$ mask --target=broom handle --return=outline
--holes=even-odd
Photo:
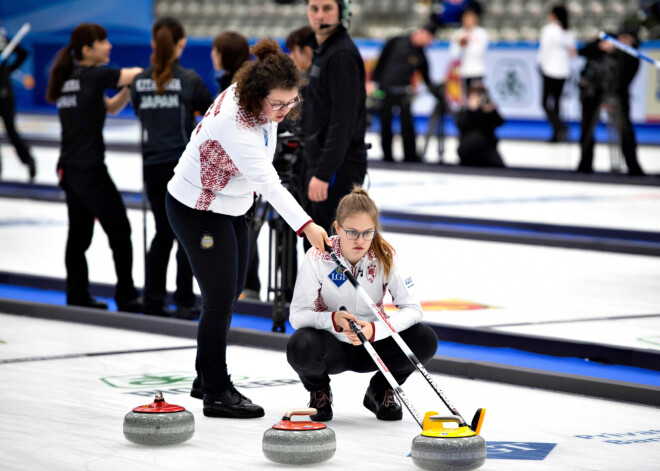
[[[419,425],[423,430],[423,419],[408,399],[403,390],[371,344],[367,339],[355,321],[349,320],[349,324],[353,331],[355,332],[365,348],[372,358],[380,371],[385,377],[399,398]],[[347,309],[343,306],[338,309],[344,311]]]
[[[31,27],[30,23],[25,23],[18,31],[11,41],[7,45],[0,55],[0,64],[4,62],[12,53],[26,34],[30,31]]]
[[[460,426],[467,426],[466,422],[454,406],[450,402],[423,365],[390,323],[385,315],[380,311],[364,289],[357,281],[348,268],[344,266],[342,262],[327,244],[326,249],[335,263],[343,272],[346,277],[357,290],[359,294],[370,309],[389,329],[392,337],[415,367],[432,387],[443,402],[454,415],[458,416],[461,420]]]
[[[634,48],[622,42],[608,34],[602,31],[598,35],[599,39],[604,40],[609,42],[617,48],[626,53],[632,56],[645,61],[660,69],[660,61],[655,60],[649,56]]]

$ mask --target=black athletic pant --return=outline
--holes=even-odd
[[[580,144],[581,148],[581,159],[577,170],[580,172],[589,173],[593,171],[593,159],[595,139],[594,138],[594,130],[599,120],[602,97],[588,97],[582,96],[582,111]],[[615,114],[619,129],[619,136],[622,152],[626,162],[630,175],[645,175],[637,160],[637,155],[636,150],[637,144],[634,129],[630,117],[630,110],[627,102],[623,103],[619,102],[618,109]]]
[[[542,106],[553,128],[553,134],[555,138],[564,126],[560,117],[560,109],[561,95],[565,80],[548,77],[542,74],[543,80],[543,85]]]
[[[19,158],[24,164],[28,165],[33,159],[27,146],[24,141],[18,133],[15,124],[15,109],[13,95],[11,93],[5,98],[0,98],[0,115],[3,120],[7,135],[11,143],[15,148]]]
[[[85,302],[89,297],[88,267],[85,254],[92,241],[95,219],[98,219],[108,238],[113,255],[117,279],[115,298],[118,304],[134,300],[139,296],[133,284],[132,271],[133,258],[130,226],[122,199],[107,171],[106,166],[102,164],[91,168],[79,168],[65,165],[60,167],[61,177],[61,185],[65,192],[69,218],[69,227],[65,258],[67,273],[67,302]]]
[[[366,174],[366,164],[355,164],[345,163],[337,170],[334,181],[328,189],[328,198],[321,202],[313,202],[308,199],[308,193],[309,183],[314,173],[308,171],[306,177],[305,192],[304,197],[305,201],[304,208],[317,225],[323,227],[330,235],[332,230],[331,228],[336,216],[336,210],[340,200],[346,195],[350,193],[355,185],[362,185]],[[303,241],[305,251],[312,247],[306,238]]]
[[[489,143],[482,133],[477,130],[472,130],[465,133],[461,133],[460,137],[459,146],[457,150],[460,160],[460,164],[463,166],[488,167],[504,167],[504,163],[495,146]]]
[[[186,251],[195,277],[200,287],[202,299],[202,308],[197,337],[197,353],[196,368],[201,378],[205,401],[212,401],[225,392],[230,384],[226,361],[226,350],[230,325],[234,306],[244,287],[248,260],[248,235],[244,216],[229,216],[206,211],[197,210],[184,205],[167,193],[166,198],[167,215],[175,235]],[[214,245],[211,249],[203,249],[200,243],[205,231],[213,237]]]
[[[387,93],[383,101],[380,113],[381,137],[381,142],[384,156],[383,161],[393,161],[392,147],[393,133],[391,128],[392,124],[393,108],[398,107],[400,111],[401,133],[403,142],[404,154],[404,161],[409,162],[418,162],[416,151],[415,133],[411,109],[411,100],[409,95],[405,94],[393,94]]]
[[[167,295],[166,286],[167,269],[172,248],[175,240],[175,236],[170,226],[165,207],[165,196],[167,192],[167,185],[174,173],[174,168],[177,162],[143,166],[143,175],[147,193],[155,221],[156,233],[153,239],[146,259],[145,290],[144,302],[146,308],[159,308],[163,306]],[[176,290],[174,294],[174,301],[178,306],[189,307],[195,304],[195,296],[193,290],[193,276],[187,256],[183,247],[179,243],[176,255],[177,265]]]
[[[371,372],[378,369],[373,359],[362,345],[357,346],[340,341],[327,331],[310,328],[303,328],[296,331],[290,338],[287,345],[287,360],[299,376],[305,388],[310,392],[328,386],[330,382],[329,376],[347,371],[362,373]],[[415,368],[391,336],[373,343],[374,348],[399,384],[403,384]],[[399,333],[402,338],[421,362],[425,364],[433,357],[438,347],[438,340],[434,331],[426,324],[417,324]],[[379,370],[371,379],[370,385],[379,392],[392,388]],[[383,328],[377,322],[376,329]]]

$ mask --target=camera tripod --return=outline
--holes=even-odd
[[[250,222],[251,234],[249,249],[249,265],[253,263],[257,248],[257,240],[263,224],[268,221],[269,229],[268,286],[268,299],[273,293],[273,332],[285,332],[286,303],[291,299],[297,273],[297,235],[267,200],[263,203],[260,195],[255,202],[255,214]],[[299,144],[298,140],[291,136],[281,135],[278,139],[278,147],[273,164],[285,188],[299,201],[298,181],[293,169]]]
[[[611,172],[619,174],[624,172],[624,159],[622,151],[622,143],[621,141],[623,129],[623,125],[621,115],[621,111],[617,99],[605,104],[604,108],[607,114],[606,126],[607,132],[607,137],[610,159]]]
[[[428,125],[424,141],[424,146],[421,155],[425,156],[432,136],[435,135],[438,141],[438,154],[439,158],[438,163],[443,164],[444,154],[445,126],[444,118],[447,108],[446,103],[444,99],[438,99],[434,109],[430,117],[429,118]]]

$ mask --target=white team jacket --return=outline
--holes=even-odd
[[[311,219],[282,184],[272,164],[277,138],[277,124],[263,117],[255,119],[239,106],[235,99],[235,83],[215,99],[202,120],[192,133],[191,138],[175,169],[175,174],[168,184],[168,190],[173,197],[185,205],[195,209],[234,216],[244,215],[253,203],[254,191],[261,193],[293,229],[299,232]]]
[[[345,334],[333,323],[332,314],[343,305],[360,320],[371,322],[374,326],[373,342],[390,336],[390,331],[378,317],[372,313],[368,306],[358,294],[357,290],[337,267],[329,255],[312,247],[306,254],[299,270],[290,309],[290,322],[295,329],[306,327],[328,330],[340,341],[349,342]],[[414,285],[412,277],[402,274],[396,266],[392,268],[387,280],[380,264],[371,250],[353,266],[341,255],[338,236],[331,237],[333,250],[340,258],[345,266],[349,267],[359,283],[383,313],[383,300],[387,290],[391,293],[394,305],[400,309],[389,314],[389,321],[394,329],[400,332],[420,322],[422,318],[422,308],[412,289]]]

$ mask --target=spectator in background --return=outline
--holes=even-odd
[[[311,66],[314,52],[310,44],[311,38],[313,31],[311,27],[306,26],[293,31],[287,36],[286,43],[286,47],[290,52],[290,56],[298,69],[306,75]]]
[[[418,29],[407,35],[397,36],[387,41],[372,75],[372,81],[367,86],[367,93],[371,95],[376,89],[381,90],[384,94],[380,107],[381,142],[384,156],[382,160],[393,162],[392,147],[392,117],[394,108],[398,108],[401,122],[401,132],[403,141],[405,162],[417,162],[421,161],[416,152],[415,133],[413,119],[411,111],[412,93],[411,79],[415,71],[419,71],[429,90],[439,99],[439,88],[431,82],[427,59],[423,49],[431,44],[436,28],[434,24],[429,24],[424,27]]]
[[[107,309],[107,304],[98,301],[89,294],[88,266],[85,254],[92,241],[95,219],[99,221],[107,235],[113,254],[117,279],[115,298],[119,311],[142,312],[142,303],[134,286],[132,274],[133,257],[130,225],[122,198],[108,172],[104,161],[105,153],[103,130],[106,113],[117,114],[123,109],[130,99],[128,86],[142,70],[138,67],[117,69],[104,67],[110,60],[111,45],[107,38],[107,31],[99,24],[83,23],[72,30],[69,44],[60,50],[56,57],[50,74],[46,97],[49,102],[56,103],[62,130],[60,155],[57,167],[61,185],[66,195],[69,223],[65,260],[67,275],[67,304],[103,309]],[[105,97],[105,89],[122,89],[111,98]]]
[[[431,20],[438,28],[440,27],[451,26],[460,24],[461,17],[464,10],[474,2],[474,0],[432,0],[432,5]]]
[[[465,9],[461,17],[461,21],[462,27],[452,35],[449,51],[452,59],[460,59],[460,65],[459,69],[466,94],[469,89],[470,83],[476,80],[484,82],[485,75],[486,71],[485,66],[484,55],[489,43],[488,34],[486,30],[479,25],[481,13],[481,6],[476,2],[471,2]]]
[[[26,50],[19,45],[17,45],[13,52],[0,66],[0,115],[4,123],[7,136],[14,147],[19,158],[28,168],[30,181],[32,181],[36,175],[36,168],[35,161],[28,147],[16,130],[15,121],[15,106],[12,86],[11,81],[11,73],[19,68],[26,59],[28,55]],[[0,53],[2,53],[10,40],[4,27],[0,27]],[[0,160],[0,176],[2,167]]]
[[[249,44],[246,38],[237,32],[229,31],[218,34],[214,39],[211,55],[214,68],[216,72],[216,79],[219,85],[219,93],[221,93],[232,84],[234,75],[246,61],[250,60]]]
[[[310,82],[304,94],[309,105],[304,108],[304,161],[306,168],[304,196],[309,199],[305,207],[315,222],[326,230],[330,230],[339,201],[345,195],[351,192],[354,185],[362,183],[366,174],[367,162],[367,147],[365,143],[366,126],[365,85],[366,76],[363,59],[343,23],[350,17],[343,0],[307,0],[307,16],[314,33],[311,44],[315,51],[309,76]],[[309,249],[309,242],[304,246]]]
[[[565,140],[567,133],[567,126],[561,122],[560,109],[561,94],[564,84],[570,73],[570,57],[576,55],[574,35],[568,29],[568,14],[565,6],[554,6],[548,16],[548,23],[540,31],[538,60],[543,81],[542,105],[553,128],[552,142],[559,142]]]
[[[165,198],[168,183],[174,174],[174,170],[195,126],[195,113],[204,114],[212,102],[212,97],[199,75],[192,70],[181,67],[178,60],[186,45],[185,31],[182,24],[175,18],[167,17],[156,20],[152,28],[152,47],[151,66],[138,75],[131,86],[131,96],[134,109],[142,124],[143,179],[156,225],[156,232],[146,258],[144,308],[146,314],[169,316],[175,315],[165,305],[167,268],[175,238],[167,217],[165,206]],[[183,246],[179,243],[176,255],[177,265],[176,290],[173,297],[177,307],[176,317],[191,318],[198,316],[200,309],[196,304],[193,288],[193,274]]]
[[[483,83],[473,81],[470,86],[465,106],[454,115],[455,123],[460,132],[458,152],[461,165],[483,167],[505,167],[502,159],[497,150],[497,138],[494,130],[505,122],[498,112],[495,104],[490,101],[489,94]]]
[[[580,142],[581,146],[581,159],[577,169],[580,173],[593,173],[594,129],[599,119],[601,108],[608,112],[608,118],[615,121],[622,152],[630,175],[640,176],[644,173],[637,160],[635,131],[630,118],[630,97],[629,88],[639,68],[639,59],[616,48],[608,41],[597,39],[588,43],[579,50],[579,55],[588,59],[582,71],[579,84],[582,107],[581,132]],[[627,24],[622,27],[618,36],[619,41],[631,47],[638,47],[639,43],[637,26]]]

